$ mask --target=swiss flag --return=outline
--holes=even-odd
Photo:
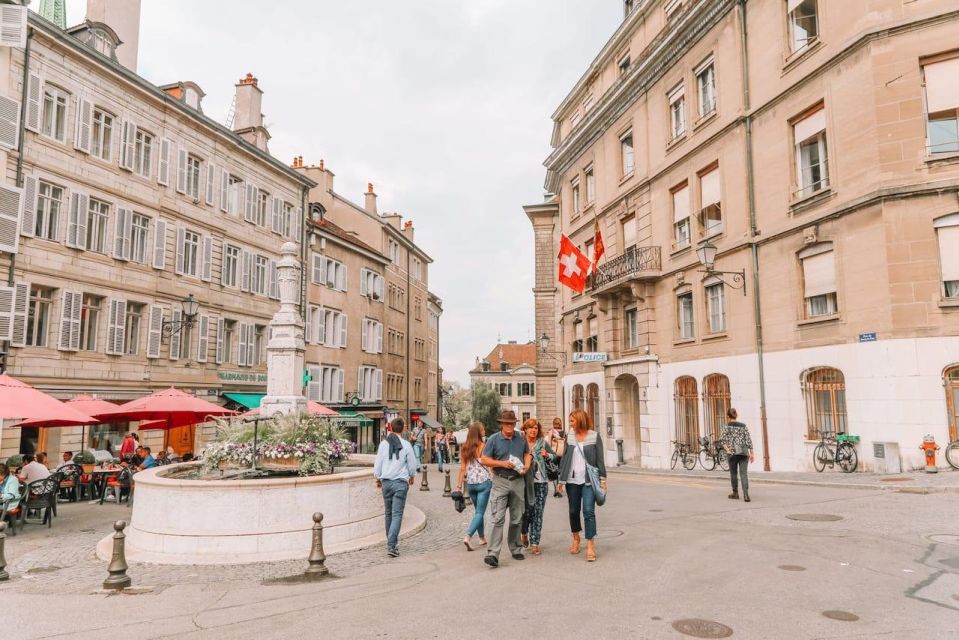
[[[598,270],[599,261],[605,253],[605,249],[598,221],[595,224],[594,254],[593,261],[593,270],[594,272]]]
[[[587,278],[591,265],[589,258],[572,243],[564,234],[561,239],[561,246],[559,254],[559,282],[565,285],[578,293],[582,293],[585,289]]]

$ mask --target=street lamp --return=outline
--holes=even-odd
[[[180,320],[164,320],[162,323],[162,334],[165,336],[171,336],[179,332],[184,328],[192,327],[198,312],[199,303],[192,293],[181,301],[181,310],[182,316]]]
[[[700,272],[705,274],[705,278],[713,277],[717,279],[725,285],[735,289],[742,289],[744,297],[746,294],[746,288],[745,269],[738,271],[720,271],[714,269],[715,261],[718,251],[717,247],[708,240],[704,240],[695,251],[703,268]],[[722,276],[724,275],[731,276],[733,282],[728,282]]]
[[[550,337],[544,332],[539,340],[540,351],[541,355],[550,357],[550,359],[556,359],[551,356],[562,355],[565,361],[566,356],[566,352],[562,351],[557,351],[553,352],[549,351]]]

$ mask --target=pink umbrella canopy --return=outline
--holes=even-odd
[[[307,414],[312,416],[327,417],[338,416],[339,413],[319,403],[312,401],[307,401]],[[242,416],[254,416],[259,415],[260,411],[258,407],[242,414]]]
[[[110,422],[115,419],[128,420],[161,420],[167,422],[170,429],[178,425],[193,424],[204,421],[211,416],[233,415],[235,412],[183,392],[171,387],[144,397],[130,401],[109,411],[98,413],[93,417]],[[183,421],[192,419],[192,423]]]
[[[138,427],[138,431],[157,430],[167,430],[179,427],[195,425],[206,420],[198,419],[193,415],[177,416],[171,419],[141,422]]]
[[[91,416],[100,412],[113,410],[117,405],[106,401],[95,398],[89,395],[79,395],[65,402],[66,405],[81,412],[86,415]],[[22,422],[17,426],[26,427],[52,427],[71,426],[60,423],[54,423],[44,420],[31,419]],[[94,420],[95,424],[103,421]]]
[[[46,427],[95,424],[99,421],[79,410],[8,375],[2,374],[0,378],[0,419],[8,419],[28,421],[32,424],[40,423]]]

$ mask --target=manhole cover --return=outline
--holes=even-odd
[[[688,636],[699,638],[726,638],[732,636],[733,630],[729,627],[718,622],[701,619],[685,619],[673,622],[672,627],[678,632]]]
[[[860,620],[858,616],[850,612],[838,610],[828,610],[821,613],[826,618],[838,621],[846,621],[852,622]]]
[[[928,536],[931,541],[942,544],[956,545],[959,546],[959,535],[951,534],[936,534]]]
[[[879,482],[905,482],[912,481],[912,478],[904,477],[888,477],[886,478],[881,478]]]
[[[46,567],[35,567],[30,569],[25,572],[28,574],[39,574],[50,573],[58,571],[64,567],[54,566],[48,566]]]
[[[826,514],[810,513],[808,514],[790,514],[785,516],[788,519],[799,521],[819,522],[838,521],[843,520],[842,516],[831,514]]]
[[[796,565],[779,565],[778,568],[785,571],[801,572],[806,570],[806,568],[802,566]]]

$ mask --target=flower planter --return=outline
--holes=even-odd
[[[295,457],[283,458],[277,458],[257,456],[256,461],[256,467],[259,469],[281,471],[298,471],[301,463],[300,459]]]

